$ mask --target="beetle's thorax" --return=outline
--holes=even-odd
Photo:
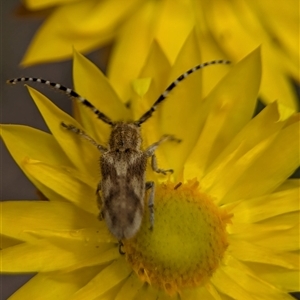
[[[117,122],[119,123],[115,123],[112,127],[112,130],[109,141],[109,146],[110,150],[114,150],[119,149],[119,150],[132,149],[140,149],[142,141],[141,135],[140,132],[140,127],[132,123],[121,122]]]

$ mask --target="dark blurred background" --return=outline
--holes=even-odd
[[[25,76],[38,77],[51,80],[72,88],[72,62],[68,61],[64,62],[47,64],[25,68],[21,68],[19,64],[35,32],[42,22],[42,18],[38,16],[31,18],[19,15],[20,11],[18,7],[21,1],[17,0],[0,0],[1,16],[1,50],[0,61],[1,69],[0,78],[1,90],[0,123],[23,124],[46,131],[48,130],[44,122],[27,91],[22,84],[14,86],[8,85],[4,82],[8,79]],[[0,196],[1,200],[17,200],[38,199],[35,188],[25,176],[15,163],[6,149],[2,142],[0,142]],[[0,299],[5,300],[34,275],[24,275],[14,276],[6,275],[1,277],[0,282]],[[37,87],[40,91],[51,99],[54,103],[65,111],[71,113],[71,101],[63,95],[45,87]],[[87,56],[100,67],[100,59],[99,53],[92,53]]]

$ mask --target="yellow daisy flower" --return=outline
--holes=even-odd
[[[23,59],[22,64],[26,66],[38,63],[55,61],[69,58],[72,54],[70,46],[74,45],[80,52],[89,52],[114,40],[115,44],[108,70],[108,75],[118,94],[122,98],[130,97],[129,83],[138,76],[140,69],[148,55],[149,48],[154,40],[158,41],[170,61],[174,62],[184,42],[192,29],[196,29],[199,46],[202,54],[202,61],[212,60],[216,57],[225,57],[235,62],[239,61],[258,46],[263,45],[262,49],[263,73],[260,94],[263,100],[267,103],[277,100],[284,102],[287,106],[298,109],[298,102],[290,77],[299,83],[299,16],[297,0],[272,2],[268,1],[233,1],[216,0],[212,1],[176,0],[153,1],[137,0],[124,1],[120,0],[101,1],[97,0],[41,0],[37,1],[23,0],[26,7],[31,10],[35,10],[53,7],[53,11],[41,27],[32,41],[28,50]],[[213,81],[204,86],[209,92]],[[117,84],[121,81],[122,85]]]
[[[100,144],[105,144],[109,134],[109,126],[100,121],[84,107],[75,105],[77,121],[62,111],[43,95],[29,86],[29,92],[45,120],[52,134],[21,125],[1,125],[1,135],[12,156],[24,172],[49,201],[9,201],[1,203],[2,217],[1,240],[2,256],[1,269],[3,273],[38,273],[9,299],[109,299],[113,300],[168,299],[271,299],[292,299],[288,292],[299,290],[298,274],[299,264],[299,208],[298,203],[299,181],[288,179],[299,164],[298,137],[299,116],[275,101],[252,119],[260,82],[261,70],[259,49],[234,66],[205,99],[201,98],[201,72],[197,72],[181,82],[149,120],[141,126],[145,147],[158,140],[161,134],[172,134],[181,139],[181,143],[165,143],[156,151],[160,167],[173,167],[174,174],[167,176],[155,174],[148,168],[147,178],[156,181],[154,229],[149,231],[149,210],[145,210],[142,226],[135,237],[123,241],[124,256],[119,253],[118,242],[109,232],[104,222],[97,220],[99,210],[96,204],[95,191],[99,178],[98,162],[99,152],[92,144],[60,126],[61,121],[82,128]],[[174,80],[196,57],[191,48],[184,48],[172,67],[159,47],[155,43],[138,79],[133,82],[130,109],[125,107],[104,75],[90,62],[78,53],[74,53],[74,82],[77,91],[114,120],[123,119],[136,119],[149,109],[162,90],[161,86]],[[210,67],[220,69],[225,66]]]

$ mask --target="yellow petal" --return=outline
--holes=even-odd
[[[228,201],[232,201],[232,199],[237,199],[255,197],[271,192],[286,180],[294,171],[299,165],[299,152],[298,148],[299,144],[298,137],[299,131],[299,127],[298,123],[294,123],[280,132],[266,150],[262,154],[237,181],[223,200],[224,202]],[[252,189],[254,185],[256,189]],[[251,181],[251,187],[249,184]]]
[[[76,0],[24,0],[24,5],[31,10],[38,10],[49,7],[57,5],[62,5],[78,1]]]
[[[130,92],[129,83],[136,78],[147,56],[147,52],[154,39],[158,41],[172,63],[190,31],[196,28],[204,60],[214,58],[226,58],[237,61],[261,44],[263,49],[263,66],[264,70],[261,91],[264,100],[268,103],[278,99],[295,109],[299,108],[296,95],[293,90],[289,77],[293,77],[298,82],[298,65],[297,67],[299,38],[298,29],[299,17],[296,0],[291,1],[289,6],[282,3],[271,5],[267,2],[240,1],[236,3],[228,3],[224,1],[219,1],[213,4],[208,1],[161,1],[157,2],[134,0],[124,2],[120,0],[103,1],[91,0],[87,1],[57,0],[34,1],[26,0],[32,9],[45,6],[57,5],[55,10],[43,25],[36,36],[24,59],[24,64],[30,64],[45,61],[59,60],[71,56],[70,44],[74,46],[81,51],[88,51],[95,49],[116,37],[117,44],[111,63],[111,76],[114,84],[119,84],[118,93],[124,101],[129,99]],[[205,93],[210,90],[212,81],[207,80],[205,86],[209,85]],[[64,26],[59,26],[63,22]]]
[[[202,110],[202,114],[207,117],[200,136],[191,156],[190,156],[186,165],[190,165],[194,172],[187,175],[191,178],[196,176],[201,178],[205,174],[205,170],[216,158],[220,154],[220,149],[224,149],[230,141],[240,130],[244,126],[248,123],[252,116],[256,101],[260,80],[261,69],[260,64],[260,52],[258,48],[235,66],[220,82],[205,100]]]
[[[73,78],[76,91],[88,100],[98,109],[106,115],[113,121],[126,120],[130,119],[128,111],[118,97],[112,86],[102,72],[91,62],[75,50],[74,49],[73,68]],[[80,118],[83,122],[84,126],[87,130],[92,130],[93,136],[103,143],[107,141],[110,130],[109,126],[101,121],[97,117],[93,112],[87,113],[87,109],[80,103],[77,104],[80,113],[81,111]]]
[[[173,297],[168,295],[164,290],[159,290],[158,294],[157,299],[162,300],[172,300]]]
[[[162,47],[171,61],[175,60],[178,54],[178,51],[184,43],[190,32],[194,29],[196,24],[195,20],[194,3],[192,5],[187,1],[180,2],[164,1],[164,4],[161,9],[161,13],[159,23],[159,25],[156,36]],[[178,30],[174,30],[175,27]]]
[[[34,276],[30,281],[25,284],[20,288],[9,298],[10,300],[29,299],[41,299],[45,300],[62,299],[67,299],[78,290],[88,282],[99,272],[99,268],[85,268],[69,273],[59,273],[55,272],[51,273],[40,273]]]
[[[276,249],[273,248],[273,246],[267,248],[255,245],[255,244],[244,241],[234,239],[230,239],[230,245],[228,249],[228,253],[237,259],[244,261],[256,262],[261,263],[275,265],[283,267],[289,269],[293,269],[297,270],[299,267],[299,258],[297,254],[287,253],[276,253]]]
[[[179,50],[185,42],[188,36],[195,26],[194,9],[193,5],[191,5],[190,1],[163,1],[160,6],[160,8],[158,4],[157,21],[156,21],[158,25],[156,29],[155,36],[164,51],[171,62],[175,61]]]
[[[58,144],[52,135],[30,127],[19,125],[1,125],[1,136],[4,142],[17,164],[21,167],[25,157],[28,157],[47,162],[54,165],[63,165],[71,167],[72,165],[70,161],[66,155],[62,151]]]
[[[202,184],[206,190],[217,199],[217,203],[223,204],[228,202],[235,201],[241,198],[224,198],[224,195],[235,187],[236,183],[245,172],[255,164],[257,159],[267,150],[270,145],[274,140],[277,134],[274,134],[260,142],[247,152],[245,153],[246,146],[242,143],[238,149],[233,153],[235,155],[229,155],[230,160],[225,160],[226,164],[221,164],[220,167],[216,167],[209,175],[205,177]],[[213,180],[213,184],[211,188],[206,187],[207,181],[212,182]],[[220,174],[220,173],[227,174],[221,178],[223,179],[220,181],[221,176],[216,176]],[[215,179],[209,178],[215,175]],[[239,154],[244,153],[242,156]],[[227,169],[227,172],[224,171]]]
[[[105,300],[115,300],[115,298],[117,295],[120,289],[121,283],[117,285],[107,291],[102,295],[98,298],[96,299]]]
[[[140,97],[135,113],[134,119],[137,119],[151,107],[168,85],[168,79],[171,66],[165,54],[158,43],[154,41],[151,46],[148,57],[139,74],[139,78],[151,78],[151,84],[148,88],[144,93],[139,95]],[[147,125],[150,120],[157,119],[160,112],[161,111],[157,111],[143,126],[143,127]],[[133,91],[137,94],[136,90]]]
[[[299,210],[296,211],[278,215],[275,217],[274,217],[260,221],[259,224],[263,225],[272,226],[275,228],[279,228],[281,226],[282,229],[286,229],[291,228],[296,224],[299,216]]]
[[[266,2],[258,1],[249,1],[249,3],[258,13],[263,15],[267,12],[271,17],[263,19],[268,25],[265,26],[270,30],[270,35],[273,36],[273,41],[277,48],[278,52],[282,50],[286,51],[285,58],[288,64],[284,63],[283,67],[288,66],[288,71],[294,70],[293,74],[296,79],[298,76],[298,67],[296,63],[299,53],[298,54],[299,36],[299,30],[298,26],[299,22],[299,13],[297,9],[295,9],[299,4],[297,0],[291,0],[289,5],[285,5],[285,3],[281,2],[276,3],[276,5],[270,5]]]
[[[182,298],[185,300],[206,299],[204,300],[219,300],[221,299],[217,292],[216,293],[214,296],[204,287],[201,286],[201,287],[189,289],[186,289],[182,291]]]
[[[95,193],[98,181],[99,180],[86,176],[82,173],[70,168],[58,167],[35,160],[28,160],[23,164],[23,168],[30,177],[35,179],[35,183],[47,198],[53,201],[58,200],[60,201],[64,199],[71,202],[82,209],[94,215],[99,213],[96,203],[97,198]]]
[[[277,100],[294,110],[297,111],[299,110],[299,100],[295,92],[295,88],[286,73],[287,72],[283,66],[282,68],[282,62],[279,64],[278,60],[281,59],[274,52],[274,48],[263,47],[262,46],[263,68],[263,73],[261,85],[261,91],[262,100],[266,103],[270,103]]]
[[[299,210],[299,200],[300,190],[299,185],[298,187],[271,194],[265,195],[264,196],[240,201],[231,211],[234,215],[234,220],[237,222],[247,222],[252,223],[256,222],[279,215]]]
[[[202,62],[209,61],[217,59],[232,59],[220,46],[207,27],[205,19],[206,19],[206,11],[207,10],[203,9],[204,2],[197,1],[193,3],[194,7],[194,12],[196,20],[196,29],[198,44],[202,58]],[[228,72],[228,68],[224,67],[219,68],[208,68],[203,72],[202,89],[203,97],[206,97],[208,94],[224,76]]]
[[[160,147],[167,159],[168,165],[177,172],[181,171],[184,162],[194,146],[199,135],[203,119],[201,104],[201,98],[202,94],[201,87],[201,79],[202,75],[201,70],[190,76],[179,84],[171,93],[160,107],[159,121],[162,134],[171,134],[183,141],[179,144],[170,143],[166,143]],[[169,78],[169,84],[186,71],[198,64],[201,60],[200,54],[197,45],[195,33],[193,31],[184,44],[176,61],[171,71]],[[184,126],[181,125],[183,120],[185,120]]]
[[[289,295],[281,290],[270,286],[269,284],[258,279],[247,267],[237,260],[230,255],[227,260],[226,266],[216,272],[216,276],[213,276],[212,281],[217,287],[221,291],[235,299],[260,299],[258,298],[269,300],[280,300],[282,299],[287,300],[291,299]]]
[[[149,49],[154,39],[156,39],[170,60],[174,62],[179,50],[194,26],[194,19],[190,17],[192,9],[189,3],[181,2],[171,2],[167,1],[157,2],[146,1],[135,14],[134,13],[121,29],[110,61],[108,72],[108,76],[117,88],[119,96],[125,100],[129,98],[130,92],[129,88],[131,80],[137,78],[142,66],[146,60]],[[153,27],[153,22],[158,25]],[[126,70],[126,72],[120,72],[120,70]],[[134,51],[131,49],[134,44]],[[124,54],[127,56],[124,61]]]
[[[124,258],[120,258],[108,266],[97,275],[82,288],[71,297],[75,300],[78,299],[94,299],[102,295],[109,290],[127,278],[132,271],[127,264]]]
[[[143,97],[148,91],[151,84],[152,79],[149,77],[144,77],[146,78],[141,78],[137,79],[132,82],[132,87],[134,91],[138,96]],[[135,119],[139,118],[138,117],[134,118]]]
[[[153,287],[149,285],[145,285],[137,292],[135,300],[136,299],[154,300],[158,299],[158,297],[159,291]]]
[[[100,245],[101,249],[97,248],[102,251],[98,253],[97,253],[93,256],[89,256],[85,257],[81,260],[65,270],[63,271],[68,273],[78,269],[80,269],[93,266],[97,266],[105,264],[113,261],[119,258],[120,257],[120,253],[119,252],[118,247],[112,247],[112,244],[108,244],[104,245],[106,246]],[[99,237],[100,241],[101,237]]]
[[[142,287],[144,283],[137,277],[135,273],[132,273],[126,280],[119,292],[115,300],[122,300],[126,299],[127,300],[131,300],[136,299],[135,296],[138,291]]]
[[[228,146],[224,149],[213,163],[209,168],[208,171],[218,166],[223,161],[225,157],[231,155],[239,146],[243,145],[244,152],[240,152],[240,156],[244,154],[248,151],[255,145],[261,142],[268,137],[282,129],[294,112],[281,105],[277,102],[274,102],[261,111],[261,112],[247,123],[233,139]],[[225,174],[223,173],[216,176],[221,176],[215,180],[219,181],[221,177],[223,178]],[[228,172],[225,169],[224,172]]]
[[[245,172],[247,172],[247,168],[254,162],[256,157],[264,150],[276,135],[287,123],[293,112],[275,102],[269,105],[253,119],[237,134],[226,148],[225,148],[211,165],[201,183],[204,189],[208,190],[221,200],[222,198],[231,188],[239,177]]]
[[[300,289],[299,274],[299,270],[289,270],[278,266],[262,264],[254,263],[247,263],[247,265],[263,279],[276,287],[284,291],[289,292],[299,291]],[[289,300],[293,300],[290,297]]]
[[[250,10],[246,8],[247,3],[243,1],[237,5],[229,4],[223,1],[219,1],[212,6],[207,0],[204,3],[205,18],[210,31],[218,43],[224,50],[224,52],[229,54],[235,60],[239,60],[253,49],[257,48],[260,44],[262,39],[267,36],[264,31],[257,16]],[[244,26],[250,23],[251,25],[250,30]],[[251,30],[254,30],[255,34],[251,34]],[[242,23],[243,20],[246,24]]]
[[[205,19],[210,31],[217,42],[230,59],[234,61],[240,60],[244,56],[250,51],[262,45],[263,71],[262,78],[261,93],[268,104],[277,99],[297,110],[299,105],[297,105],[297,99],[287,74],[293,72],[295,77],[297,77],[298,71],[293,67],[286,67],[284,66],[295,64],[299,54],[288,56],[287,51],[293,48],[293,53],[297,52],[297,46],[298,29],[295,28],[299,22],[299,16],[295,18],[296,13],[290,10],[296,10],[296,3],[290,3],[289,8],[285,8],[284,5],[272,5],[277,7],[272,9],[269,4],[262,4],[258,2],[254,4],[250,1],[241,1],[237,4],[233,5],[224,1],[220,1],[212,6],[209,1],[204,2]],[[280,31],[289,32],[289,34],[286,33],[277,35],[277,30],[267,23],[271,18],[273,23],[277,22],[277,26],[282,27]],[[284,36],[289,43],[294,45],[288,49],[281,44],[281,37]],[[260,20],[266,14],[272,16],[267,20]],[[269,12],[273,10],[277,11],[276,14],[281,16],[278,18]],[[287,27],[292,30],[283,31]],[[284,63],[286,59],[290,62],[288,64]],[[254,6],[253,11],[248,7]],[[288,21],[286,16],[292,17]],[[263,10],[260,8],[264,6]]]
[[[120,254],[115,240],[106,227],[103,222],[97,227],[78,229],[68,229],[58,230],[46,229],[26,230],[27,233],[39,239],[45,239],[55,246],[63,247],[67,251],[74,254],[78,259],[77,261],[65,267],[63,272],[71,272],[77,269],[88,267],[104,265],[120,257]],[[16,249],[11,248],[12,252]],[[81,246],[85,246],[82,249]]]
[[[286,251],[299,251],[300,239],[299,241],[300,232],[299,225],[297,222],[296,224],[293,228],[289,229],[286,230],[279,233],[273,232],[273,233],[269,235],[265,235],[265,239],[261,240],[260,240],[256,243],[264,247],[268,247],[270,245],[275,245],[274,248],[279,251],[285,252]],[[276,244],[278,243],[279,245]]]
[[[87,256],[94,256],[98,253],[100,256],[101,252],[95,247],[87,247],[81,242],[72,242],[68,239],[68,248],[62,240],[61,245],[54,244],[46,240],[39,239],[39,240],[32,241],[1,250],[2,262],[1,271],[5,273],[17,273],[40,272],[47,272],[64,269],[72,266],[79,260],[81,260]]]
[[[235,221],[230,227],[230,233],[236,233],[240,234],[240,233],[244,232],[245,238],[252,237],[247,231],[254,229],[258,231],[257,234],[258,239],[260,239],[260,235],[262,230],[262,234],[268,233],[273,230],[280,230],[278,231],[290,229],[295,226],[298,220],[298,216],[299,212],[297,211],[281,214],[274,217],[262,220],[256,223],[252,223],[241,221],[242,222]],[[232,203],[229,207],[237,205],[236,203]],[[223,207],[228,207],[227,205]],[[230,208],[227,209],[230,211]]]
[[[233,299],[253,300],[252,296],[245,290],[243,289],[239,283],[240,278],[238,277],[234,278],[234,279],[230,278],[226,272],[225,273],[224,268],[219,268],[215,273],[211,279],[212,284],[213,283],[217,290],[224,294],[229,296]]]
[[[21,243],[21,240],[15,239],[7,236],[1,232],[0,237],[0,249],[3,249],[17,245]]]
[[[42,230],[40,229],[63,230],[67,229],[72,230],[87,227],[100,227],[101,224],[98,219],[94,216],[81,210],[73,205],[66,202],[40,201],[4,201],[0,203],[1,210],[2,234],[20,240],[26,241],[37,240],[29,231]]]
[[[31,96],[35,102],[45,121],[50,130],[61,147],[68,157],[78,169],[96,178],[99,174],[99,170],[96,164],[100,156],[99,151],[92,144],[70,131],[63,129],[60,125],[62,121],[67,124],[71,124],[80,129],[84,129],[74,119],[54,105],[50,100],[37,91],[29,87],[28,88]]]
[[[34,37],[22,60],[21,64],[24,66],[28,66],[39,63],[46,62],[50,62],[62,60],[72,56],[72,45],[81,52],[94,49],[101,43],[106,42],[112,38],[112,34],[111,30],[101,33],[101,28],[97,39],[93,33],[84,35],[76,30],[76,28],[80,23],[83,29],[84,27],[84,18],[81,16],[88,15],[93,11],[95,5],[95,1],[76,1],[76,4],[60,6],[48,17]],[[63,19],[64,26],[60,26]]]
[[[275,190],[277,192],[278,190],[278,192],[290,189],[294,189],[299,187],[300,185],[300,179],[292,178],[287,180],[282,184]]]
[[[299,251],[299,227],[295,220],[299,216],[296,214],[291,222],[294,226],[285,226],[281,224],[277,224],[277,227],[272,224],[268,225],[268,224],[261,225],[257,224],[246,224],[234,222],[232,227],[231,225],[228,229],[233,238],[248,241],[254,243],[258,246],[266,247],[267,248],[272,244],[276,252],[294,251]]]
[[[131,81],[137,78],[142,66],[144,65],[153,37],[153,33],[151,29],[151,25],[153,14],[155,17],[157,3],[150,1],[146,1],[140,9],[127,20],[120,29],[119,36],[113,49],[107,71],[108,77],[120,98],[126,103],[130,98],[131,93],[130,86]],[[132,51],[132,45],[134,45],[134,51]]]
[[[158,44],[154,42],[151,47],[148,58],[139,75],[140,79],[132,82],[133,86],[138,84],[139,89],[143,88],[145,93],[138,95],[137,89],[133,87],[134,91],[132,98],[131,105],[134,117],[135,120],[139,119],[145,112],[151,108],[154,103],[165,89],[167,87],[169,74],[171,68],[170,63]],[[146,121],[142,126],[142,134],[144,141],[144,146],[148,146],[159,140],[162,134],[159,129],[158,120],[162,110],[158,109],[151,118]],[[158,161],[163,165],[167,165],[163,152],[158,149],[157,154]],[[142,87],[140,80],[144,81]],[[146,87],[147,83],[151,84]]]
[[[103,222],[95,224],[92,228],[69,229],[56,230],[48,229],[40,229],[32,230],[30,229],[26,230],[26,233],[39,238],[43,238],[47,239],[53,243],[59,244],[61,239],[69,240],[72,242],[78,242],[85,243],[86,247],[90,246],[94,244],[101,243],[95,247],[101,250],[101,251],[106,250],[111,248],[111,244],[103,248],[102,242],[104,244],[110,243],[114,239],[105,226],[101,226]],[[69,248],[69,246],[66,247]]]
[[[81,52],[88,51],[98,48],[101,44],[106,43],[111,40],[115,33],[115,28],[120,21],[134,10],[139,0],[126,1],[118,0],[104,1],[90,0],[88,1],[75,1],[67,5],[62,5],[57,7],[40,28],[33,40],[22,61],[22,65],[27,66],[37,63],[55,61],[65,59],[72,56],[72,45]]]

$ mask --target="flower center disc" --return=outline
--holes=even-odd
[[[124,250],[128,261],[140,279],[154,286],[165,289],[167,293],[173,294],[185,287],[192,287],[205,284],[217,268],[227,247],[226,223],[230,220],[227,213],[216,206],[209,196],[200,192],[196,181],[192,181],[175,188],[172,183],[163,184],[157,187],[155,201],[155,218],[153,230],[149,230],[150,225],[149,218],[149,211],[146,206],[142,227],[134,238],[124,241]]]

